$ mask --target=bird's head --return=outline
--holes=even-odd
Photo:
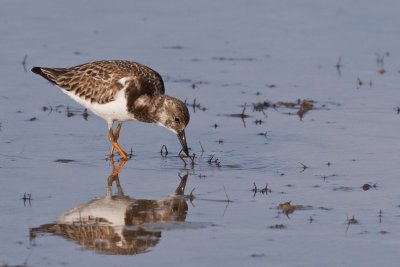
[[[159,111],[159,116],[157,120],[158,124],[168,129],[176,134],[182,146],[182,148],[185,154],[190,157],[189,154],[185,133],[185,129],[189,123],[190,117],[189,112],[185,103],[184,103],[178,99],[168,96],[164,95],[163,97],[162,105]]]

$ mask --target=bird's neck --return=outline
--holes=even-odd
[[[135,119],[142,122],[153,123],[158,123],[160,120],[160,111],[158,111],[162,108],[164,101],[164,96],[162,95],[156,97],[154,96],[142,95],[130,106],[128,106],[128,110],[133,114]]]

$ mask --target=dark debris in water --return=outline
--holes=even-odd
[[[261,101],[257,103],[253,103],[253,110],[256,111],[260,112],[265,110],[271,107],[271,103],[267,101]]]
[[[364,191],[367,191],[371,189],[372,188],[377,189],[377,185],[375,184],[371,185],[366,183],[366,184],[363,185],[362,188]]]
[[[380,68],[378,71],[378,72],[380,75],[384,75],[386,72],[387,71],[383,68]]]
[[[195,97],[192,103],[188,103],[186,98],[184,102],[188,107],[192,107],[193,108],[193,112],[196,112],[196,110],[200,110],[204,112],[205,111],[208,109],[204,107],[203,106],[195,100],[197,99]]]
[[[229,117],[237,117],[243,119],[251,117],[251,116],[245,113],[247,106],[246,102],[243,106],[242,112],[240,113],[238,113],[228,114]]]
[[[242,121],[244,128],[246,128],[246,124],[245,119],[250,117],[252,116],[245,113],[247,106],[246,102],[245,104],[244,102],[243,108],[241,113],[234,113],[225,115],[225,116],[237,118],[240,118]]]
[[[238,58],[236,57],[225,57],[221,56],[219,57],[215,57],[211,58],[214,60],[221,61],[255,61],[255,58],[249,57]]]
[[[24,57],[23,58],[23,59],[21,63],[25,72],[27,72],[27,60],[28,56],[26,53]]]
[[[53,113],[64,114],[68,117],[66,118],[70,118],[76,115],[80,115],[84,118],[83,119],[87,121],[89,116],[88,110],[86,108],[80,107],[75,107],[71,108],[67,105],[68,106],[62,105],[58,105],[54,107],[50,105],[46,105],[48,106],[44,106],[41,108],[43,112],[47,112],[49,115]]]
[[[320,206],[322,207],[318,207],[319,210],[330,211],[333,209],[331,208],[324,207]]]
[[[359,224],[358,220],[356,219],[354,215],[350,218],[347,218],[346,222],[347,226],[346,231],[347,232],[350,226],[350,225],[355,224]]]
[[[162,145],[160,152],[161,156],[166,157],[169,153],[167,148],[166,145]]]
[[[264,131],[266,132],[259,133],[256,135],[262,136],[266,138],[268,137],[267,134],[268,136],[268,131]]]
[[[53,162],[62,163],[70,163],[75,161],[76,160],[68,159],[58,159]]]
[[[297,99],[297,101],[290,102],[286,101],[282,101],[274,102],[266,100],[257,102],[258,103],[252,103],[253,108],[253,112],[259,112],[263,113],[264,117],[267,117],[266,110],[270,108],[277,110],[281,109],[292,110],[296,110],[295,112],[289,111],[282,113],[288,115],[296,115],[302,120],[307,113],[312,110],[318,110],[322,109],[327,110],[328,108],[328,104],[335,105],[341,105],[336,103],[331,103],[319,105],[317,107],[317,102],[313,100],[309,99]],[[251,117],[252,116],[246,113],[247,104],[245,102],[241,113],[235,113],[224,115],[231,117],[241,118],[245,127],[246,127],[244,119]],[[257,119],[253,122],[257,125],[261,125],[264,121],[260,119]]]
[[[293,102],[281,101],[275,102],[267,101],[267,100],[256,102],[258,103],[253,103],[253,111],[262,112],[265,114],[264,112],[269,108],[278,109],[282,108],[289,109],[294,109],[298,111],[296,113],[288,112],[284,113],[285,114],[290,115],[297,114],[301,120],[302,118],[303,120],[304,115],[311,110],[315,109],[315,104],[317,103],[313,100],[309,99],[298,99],[297,101]],[[319,107],[319,109],[324,108],[326,108],[325,104],[324,106]]]
[[[333,191],[338,191],[349,192],[354,190],[354,188],[352,187],[344,186],[341,186],[333,188]]]
[[[338,175],[336,174],[332,174],[330,175],[322,175],[321,178],[323,178],[324,182],[327,178],[335,177]]]
[[[279,204],[277,208],[284,214],[289,218],[289,214],[291,214],[296,210],[308,210],[314,208],[311,206],[297,205],[293,205],[292,206],[291,201],[287,201],[289,202],[284,202]]]
[[[258,188],[255,183],[254,181],[253,184],[254,188],[250,190],[254,193],[253,197],[256,197],[254,196],[258,193],[265,195],[263,194],[267,195],[267,194],[272,192],[272,191],[269,187],[268,189],[268,184],[264,185],[266,186],[262,188]]]
[[[267,256],[264,254],[265,253],[259,254],[253,253],[255,254],[251,254],[250,257],[253,258],[259,258]]]
[[[335,67],[339,76],[341,76],[341,67],[343,67],[342,63],[341,65],[342,56],[341,55],[338,59],[337,63],[336,63]]]
[[[379,223],[382,223],[383,212],[381,208],[378,213]]]
[[[76,51],[72,53],[77,56],[83,56],[81,55],[85,56],[89,56],[90,54],[86,52]]]
[[[358,224],[358,220],[356,219],[354,215],[352,216],[354,217],[348,218],[347,219],[347,223],[350,224]]]
[[[207,82],[201,81],[196,81],[198,82],[193,82],[191,86],[192,89],[196,89],[200,86],[199,85],[207,84]]]
[[[221,167],[221,162],[217,157],[216,159],[215,155],[210,155],[207,161],[209,165],[215,165],[213,166]]]
[[[32,196],[29,192],[29,194],[25,192],[22,198],[20,199],[23,200],[25,208],[26,207],[27,207],[28,204],[30,208],[31,206]]]
[[[33,117],[27,120],[28,121],[32,122],[37,120],[37,118],[35,117]]]
[[[185,48],[181,45],[172,45],[170,46],[165,46],[162,48],[166,49],[177,50],[181,50]]]
[[[282,224],[277,224],[269,226],[270,229],[278,229],[279,230],[288,228],[284,225]]]

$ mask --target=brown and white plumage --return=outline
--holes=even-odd
[[[184,152],[188,155],[188,151],[184,129],[186,128],[190,118],[187,107],[182,101],[166,95],[163,81],[160,75],[150,68],[135,62],[116,60],[107,60],[88,63],[68,68],[58,68],[36,67],[32,68],[33,72],[40,75],[52,83],[60,87],[63,92],[93,112],[107,121],[109,132],[109,137],[112,144],[110,156],[116,148],[122,158],[126,159],[126,153],[122,151],[117,142],[122,121],[135,120],[151,123],[156,123],[167,128],[177,134]],[[113,131],[112,127],[114,120],[119,122],[117,129]]]

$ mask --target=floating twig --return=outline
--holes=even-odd
[[[284,229],[287,227],[285,225],[281,224],[277,224],[269,226],[270,229]]]
[[[341,55],[338,59],[338,60],[335,66],[339,76],[341,76],[341,69],[342,65],[341,64],[342,57]]]
[[[283,214],[284,213],[287,217],[289,219],[290,219],[289,214],[293,213],[295,209],[295,206],[293,205],[291,205],[291,201],[287,201],[289,202],[280,203],[278,206],[278,209],[281,209]]]
[[[386,55],[382,55],[382,57],[379,53],[375,53],[376,57],[376,63],[378,67],[381,66],[385,65],[384,64],[384,56]]]
[[[210,165],[214,164],[218,167],[221,167],[220,163],[221,163],[219,159],[217,158],[214,159],[214,156],[216,155],[210,155],[208,161],[207,161]]]
[[[242,112],[238,114],[230,114],[226,116],[241,118],[243,123],[244,128],[246,128],[245,118],[249,118],[251,116],[246,114],[245,113],[247,106],[247,105],[248,104],[244,103]]]
[[[88,119],[89,114],[87,108],[85,108],[82,114],[83,117],[86,122]]]
[[[302,170],[299,172],[302,173],[309,167],[304,164],[300,162],[300,163],[302,166]]]
[[[71,159],[65,159],[61,158],[63,159],[58,159],[53,162],[60,163],[70,163],[75,161]]]
[[[189,199],[192,205],[193,205],[192,201],[196,198],[195,197],[193,193],[196,188],[193,188],[188,196]]]
[[[200,141],[199,142],[201,148],[201,152],[204,153],[205,151]],[[1,123],[0,125],[1,127]],[[1,129],[1,128],[0,127],[0,129]]]
[[[68,118],[74,116],[75,114],[74,113],[70,111],[69,106],[67,106],[66,111],[67,116]]]
[[[225,193],[225,197],[226,195],[227,201],[228,203],[232,202],[229,197],[226,190],[225,186],[223,186],[224,191]]]
[[[254,193],[253,198],[258,193],[264,194],[268,195],[267,194],[272,192],[272,190],[268,188],[268,184],[266,184],[264,188],[258,188],[255,183],[254,181],[253,183],[254,187],[251,191],[255,192]]]
[[[130,160],[133,156],[133,148],[131,147],[130,151],[127,156],[128,156],[128,157]]]
[[[354,218],[356,217],[353,215],[352,218],[348,218],[347,216],[347,224],[346,222],[347,226],[346,231],[347,232],[351,224],[358,224],[358,220]]]
[[[160,152],[161,155],[165,157],[168,155],[168,150],[166,146],[167,145],[162,145]]]
[[[260,112],[265,110],[272,106],[272,104],[270,102],[266,101],[262,101],[261,103],[261,101],[257,103],[253,103],[253,111],[258,111]]]
[[[23,67],[25,72],[27,72],[27,59],[28,55],[26,54],[23,59],[21,63]]]
[[[313,101],[308,99],[305,99],[301,101],[300,107],[297,113],[300,118],[301,121],[306,113],[311,110],[313,109]]]
[[[31,206],[31,200],[32,200],[30,192],[29,194],[27,194],[26,191],[21,199],[24,201],[24,205],[26,208],[26,203],[28,202],[30,208]]]
[[[358,77],[357,80],[357,89],[361,88],[361,87],[363,84],[362,80]]]
[[[193,112],[196,112],[196,108],[197,109],[201,110],[204,111],[208,110],[204,107],[200,105],[202,104],[196,102],[196,98],[195,97],[192,104],[185,102],[187,101],[186,98],[184,103],[188,106],[193,108]]]
[[[258,135],[263,136],[266,138],[267,138],[267,135],[268,131],[266,131],[262,133],[258,133]]]
[[[383,213],[381,209],[380,209],[378,213],[379,221],[380,225],[382,223],[382,219],[383,215],[382,216]]]
[[[241,118],[245,118],[249,116],[245,114],[245,112],[247,105],[245,101],[244,106],[241,114]]]

